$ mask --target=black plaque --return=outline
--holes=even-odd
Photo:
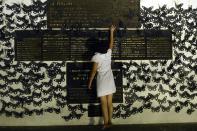
[[[67,89],[68,103],[94,103],[99,102],[99,99],[97,98],[96,91],[96,75],[95,77],[94,81],[93,79],[92,90],[89,90],[87,86],[88,82],[88,77],[90,72],[92,68],[92,62],[76,62],[74,63],[67,63]],[[115,81],[116,86],[116,90],[117,90],[113,97],[113,102],[116,103],[121,103],[123,102],[123,98],[122,79],[122,63],[112,63],[112,69]]]
[[[88,117],[98,117],[102,116],[102,111],[100,103],[99,105],[96,105],[90,104],[88,107]]]
[[[109,44],[109,31],[93,30],[45,30],[41,31],[27,30],[25,31],[16,31],[16,59],[21,61],[26,60],[32,60],[55,61],[62,60],[67,61],[71,61],[80,60],[85,61],[90,60],[94,53],[94,48],[98,48],[103,46],[103,44]],[[118,30],[114,34],[114,47],[112,53],[112,60],[125,60],[140,59],[144,60],[149,59],[172,59],[172,50],[171,33],[166,30]]]
[[[146,43],[144,35],[144,31],[142,30],[133,30],[129,31],[125,31],[127,32],[121,31],[124,33],[120,33],[124,36],[118,36],[118,40],[119,39],[121,40],[120,53],[121,51],[120,56],[120,57],[122,60],[133,59],[146,59]]]
[[[71,56],[70,55],[71,50],[70,45],[70,38],[68,33],[66,32],[55,30],[57,31],[44,30],[43,33],[43,37],[42,35],[43,40],[42,47],[42,57],[43,55],[42,59],[46,61],[54,60],[70,60]]]
[[[42,43],[42,32],[35,30],[31,30],[17,31],[16,29],[15,34],[16,32],[15,43],[15,52],[16,56],[15,60],[19,61],[21,60],[26,61],[35,60],[42,60],[42,47],[41,49]]]
[[[119,49],[120,51],[120,58],[118,59],[124,60],[139,59],[143,60],[160,59],[172,59],[172,35],[170,31],[168,30],[155,30],[151,29],[149,30],[139,30],[123,31],[119,33],[117,33],[117,39],[121,40],[121,44]]]
[[[145,30],[145,34],[147,45],[147,59],[167,59],[172,58],[172,37],[170,32],[166,30],[161,31],[159,30]]]
[[[58,28],[67,27],[65,28],[81,27],[85,28],[90,27],[109,27],[109,26],[112,22],[115,23],[121,27],[138,27],[139,25],[140,2],[140,0],[82,0],[49,0],[47,6],[47,26],[51,28]]]
[[[83,30],[79,31],[70,31],[70,36],[71,54],[71,60],[90,60],[91,58],[94,54],[94,49],[95,49],[97,44],[101,44],[99,45],[102,46],[102,44],[109,44],[107,43],[102,43],[99,41],[103,40],[108,41],[108,32],[106,31],[96,30],[92,30],[86,31]]]

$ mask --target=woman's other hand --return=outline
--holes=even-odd
[[[91,84],[91,82],[88,82],[88,89],[91,90],[92,89]]]

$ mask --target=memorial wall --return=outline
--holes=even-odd
[[[106,1],[102,0],[86,0],[82,2],[79,0],[43,0],[19,2],[0,1],[0,67],[0,126],[57,125],[76,125],[101,124],[101,113],[100,102],[96,95],[96,89],[95,78],[93,82],[93,90],[87,90],[87,84],[88,76],[92,67],[91,57],[94,53],[94,48],[109,43],[109,33],[108,28],[113,23],[118,27],[114,35],[114,45],[112,57],[112,70],[114,75],[117,91],[114,95],[113,102],[114,103],[113,120],[114,124],[171,123],[196,122],[196,83],[197,79],[196,75],[197,71],[196,62],[196,24],[195,19],[196,9],[191,7],[185,8],[182,3],[175,4],[170,8],[164,4],[163,6],[156,8],[146,6],[144,0],[110,0]],[[191,21],[187,20],[191,17]]]

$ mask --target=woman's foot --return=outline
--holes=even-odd
[[[111,126],[108,124],[104,124],[102,128],[102,130],[105,130],[109,128]]]
[[[112,122],[109,122],[108,126],[109,125],[111,127],[113,125]]]

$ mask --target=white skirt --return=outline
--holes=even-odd
[[[105,72],[98,72],[97,77],[97,97],[99,97],[115,93],[116,91],[116,87],[115,85],[113,73],[111,69]]]

